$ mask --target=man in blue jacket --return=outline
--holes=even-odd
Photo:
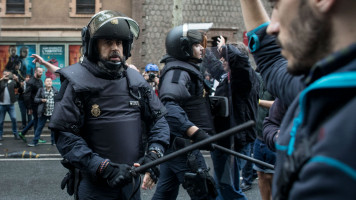
[[[289,107],[282,122],[279,135],[276,144],[277,154],[276,171],[273,182],[272,191],[273,199],[353,199],[356,195],[356,163],[354,147],[356,140],[355,130],[356,104],[356,39],[355,12],[356,2],[345,0],[322,0],[318,1],[298,0],[285,0],[273,1],[273,10],[271,23],[259,0],[240,0],[249,39],[249,45],[269,91]],[[281,47],[277,46],[277,40]]]

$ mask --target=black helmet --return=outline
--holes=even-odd
[[[104,10],[94,15],[91,19],[87,26],[83,28],[82,33],[82,39],[84,54],[88,59],[93,61],[97,61],[98,55],[96,44],[96,39],[117,39],[122,40],[123,44],[123,53],[126,59],[131,56],[130,52],[134,37],[137,39],[139,35],[139,26],[136,21],[116,11]]]
[[[173,57],[180,60],[187,60],[194,57],[193,56],[192,45],[194,44],[201,43],[203,40],[203,36],[201,32],[199,30],[209,29],[212,25],[212,23],[208,24],[200,23],[202,24],[186,24],[175,27],[171,29],[166,38],[166,48],[167,54],[168,54]]]

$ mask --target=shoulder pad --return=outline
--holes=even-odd
[[[185,62],[177,60],[176,61],[168,62],[167,63],[164,68],[162,72],[161,76],[164,76],[165,73],[170,70],[174,69],[178,69],[183,70],[187,72],[191,75],[193,75],[200,79],[202,82],[204,79],[204,78],[202,74],[197,68],[197,67],[190,63]]]
[[[76,64],[63,68],[57,71],[60,75],[65,77],[73,86],[73,88],[75,92],[94,91],[101,90],[103,89],[104,81],[103,79],[95,77],[95,76],[79,63],[76,63]]]

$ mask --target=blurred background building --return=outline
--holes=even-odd
[[[215,23],[208,33],[208,46],[214,46],[218,36],[222,35],[227,38],[227,42],[246,41],[245,32],[239,0],[115,0],[0,0],[0,72],[2,72],[6,65],[15,54],[25,61],[28,74],[33,72],[34,65],[29,57],[33,52],[38,54],[62,67],[78,62],[81,55],[80,51],[81,41],[81,30],[88,22],[93,14],[102,10],[117,10],[136,20],[140,24],[141,32],[139,39],[135,41],[131,59],[127,62],[134,64],[142,70],[148,62],[159,64],[159,60],[165,53],[165,37],[168,31],[174,26],[186,23]],[[16,52],[11,52],[11,48],[16,48]],[[263,0],[264,4],[268,2]]]

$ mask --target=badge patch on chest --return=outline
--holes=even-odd
[[[96,104],[92,105],[92,107],[91,112],[92,116],[96,117],[100,116],[101,112],[100,107],[99,109],[99,105]]]

